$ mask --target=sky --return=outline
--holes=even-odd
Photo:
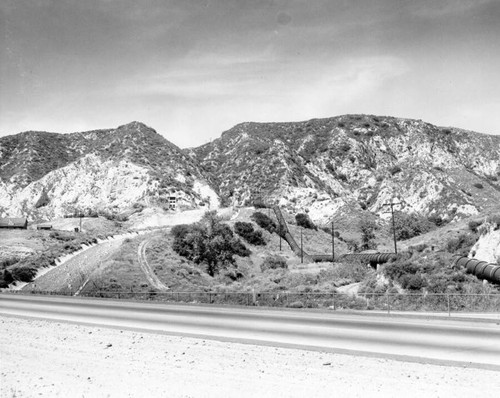
[[[500,134],[500,0],[121,0],[0,0],[0,136],[33,130],[65,133],[115,127],[135,120],[149,125],[173,143],[183,148],[203,145],[238,123],[296,121],[347,114],[374,114],[419,119],[441,126],[453,126],[490,134]]]

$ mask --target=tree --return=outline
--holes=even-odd
[[[197,264],[205,264],[208,275],[213,276],[223,268],[235,263],[234,255],[244,256],[248,256],[250,252],[233,233],[230,227],[222,222],[222,218],[217,215],[216,211],[211,211],[206,213],[198,223],[190,225],[180,225],[173,228],[171,233],[174,237],[173,250],[179,254],[191,260]]]
[[[300,226],[304,228],[317,230],[317,228],[308,215],[304,213],[297,213],[295,217],[298,226]]]
[[[424,233],[429,231],[433,228],[433,224],[426,218],[415,213],[411,213],[409,214],[398,211],[399,212],[394,212],[394,220],[396,232],[396,240],[406,240]],[[390,232],[393,233],[393,229],[391,224]]]
[[[374,240],[375,238],[375,231],[378,227],[374,221],[364,217],[359,222],[359,226],[361,234],[361,244],[360,249],[365,250],[376,249],[376,244]]]

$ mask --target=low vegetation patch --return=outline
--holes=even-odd
[[[303,213],[297,213],[295,217],[298,226],[308,229],[318,230],[316,229],[318,229],[316,225],[315,225],[307,214]]]
[[[235,232],[240,236],[246,241],[251,244],[256,245],[266,245],[266,243],[262,236],[262,232],[255,230],[252,223],[244,222],[239,222],[239,221],[235,223],[234,228]]]
[[[401,212],[395,212],[394,216],[394,220],[396,232],[396,240],[406,240],[430,231],[434,227],[433,223],[426,218],[418,214],[414,213],[409,214]],[[393,228],[391,223],[390,231],[391,235],[393,232]]]
[[[263,272],[269,269],[287,269],[288,267],[286,260],[286,259],[281,256],[277,255],[272,255],[266,257],[261,265],[261,269]]]
[[[277,227],[275,222],[269,217],[265,214],[261,212],[254,212],[251,218],[258,226],[266,230],[270,233],[273,233],[277,231]]]
[[[415,292],[419,292],[424,290],[430,293],[488,293],[494,291],[494,288],[490,286],[484,286],[481,280],[472,275],[466,273],[466,269],[459,269],[451,268],[452,258],[452,253],[431,253],[425,254],[417,253],[408,259],[403,259],[387,264],[384,268],[384,273],[392,282],[396,283],[404,289]]]
[[[474,233],[462,233],[456,237],[449,240],[446,245],[446,250],[448,253],[461,255],[463,256],[467,256],[471,249],[473,245],[477,242],[478,236]]]

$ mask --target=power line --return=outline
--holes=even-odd
[[[392,219],[393,232],[394,248],[395,254],[397,254],[397,249],[396,230],[395,225],[394,210],[394,206],[402,205],[404,203],[400,202],[394,203],[392,200],[391,202],[383,204],[382,203],[382,207],[386,206],[390,206],[390,213],[389,211],[383,212],[384,214],[391,213]]]

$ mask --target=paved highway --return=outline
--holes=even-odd
[[[206,306],[177,305],[68,297],[59,297],[0,294],[0,315],[21,316],[158,333],[181,335],[247,343],[386,357],[410,361],[448,365],[461,365],[500,371],[500,326],[497,321],[485,322],[474,322],[470,320],[417,319],[376,315],[345,314],[336,312],[316,312]]]

